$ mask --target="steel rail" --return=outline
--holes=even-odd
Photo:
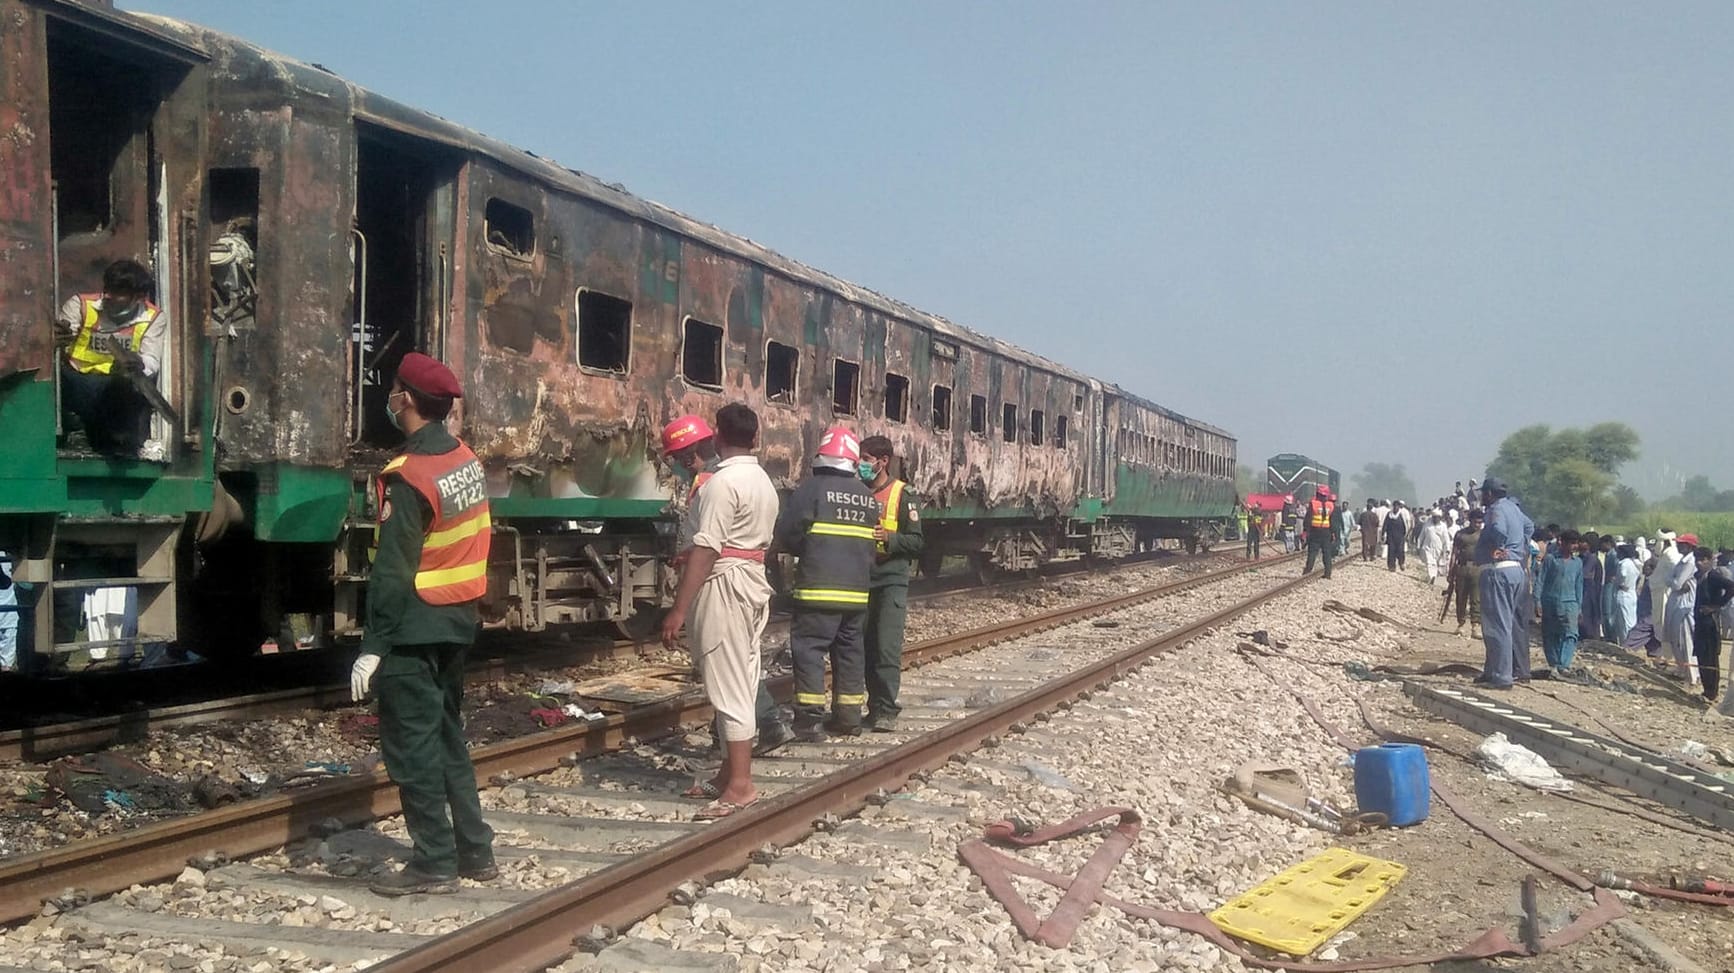
[[[382,770],[368,775],[336,780],[104,836],[0,862],[0,922],[13,922],[35,916],[43,901],[72,888],[96,897],[140,884],[174,878],[190,859],[219,855],[232,859],[273,850],[315,832],[333,819],[351,827],[401,812],[397,789]],[[551,770],[567,759],[598,754],[621,747],[628,739],[651,739],[709,719],[711,710],[698,690],[595,723],[563,727],[472,750],[478,779],[530,775]],[[1186,590],[1294,559],[1291,555],[1201,574],[1144,590],[922,642],[905,649],[906,665],[917,666]],[[772,680],[772,691],[784,699],[792,690],[792,676]]]
[[[350,703],[348,682],[335,682],[163,706],[149,707],[98,716],[0,730],[0,760],[38,762],[140,740],[154,730],[344,706]],[[621,638],[605,644],[600,638],[590,645],[581,643],[555,648],[535,648],[506,657],[472,658],[468,679],[495,680],[520,669],[540,665],[572,665],[590,661],[615,660],[638,654],[643,643]],[[990,586],[937,587],[911,596],[912,604],[961,595],[986,587],[1017,590],[1083,572],[1076,569],[1047,573],[1038,578]],[[1150,563],[1150,559],[1142,556],[1109,564],[1116,569]],[[772,624],[786,623],[786,617],[776,617]]]
[[[935,768],[989,738],[1095,688],[1103,687],[1151,660],[1312,579],[1305,574],[1268,591],[1134,646],[1005,702],[836,772],[786,795],[761,802],[718,823],[539,896],[369,967],[378,973],[528,973],[560,963],[574,951],[573,939],[598,925],[618,929],[665,906],[672,891],[690,879],[727,874],[745,865],[750,855],[766,844],[785,844],[807,835],[823,815],[856,810],[876,791],[900,788],[914,774]]]

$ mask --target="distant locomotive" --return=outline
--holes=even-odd
[[[924,506],[929,572],[957,556],[983,571],[1028,569],[1060,558],[1125,556],[1168,538],[1194,547],[1217,539],[1235,501],[1236,441],[1230,434],[1048,360],[848,283],[593,178],[366,91],[326,71],[192,25],[63,0],[0,0],[0,174],[0,243],[9,283],[0,294],[0,408],[10,436],[0,461],[0,544],[32,587],[31,664],[39,672],[146,645],[196,644],[201,652],[254,653],[266,639],[326,640],[357,635],[363,620],[372,478],[400,438],[384,410],[390,378],[403,354],[419,349],[449,362],[468,392],[451,422],[485,461],[496,527],[484,624],[519,631],[583,621],[627,622],[667,600],[671,484],[654,450],[664,419],[743,400],[762,416],[762,462],[785,487],[802,476],[823,427],[836,421],[892,438]],[[49,324],[57,298],[91,286],[109,260],[134,256],[152,267],[173,328],[158,385],[180,420],[154,419],[163,462],[80,455],[57,437],[56,353]],[[130,620],[118,638],[92,638],[79,599],[91,590],[124,591]]]
[[[1305,503],[1311,500],[1318,486],[1324,485],[1334,494],[1340,494],[1340,474],[1335,470],[1304,455],[1292,453],[1283,453],[1271,457],[1267,464],[1267,490],[1273,494],[1292,495],[1297,502]]]

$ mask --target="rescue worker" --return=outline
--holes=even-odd
[[[1337,522],[1337,510],[1328,486],[1319,485],[1306,508],[1306,529],[1307,559],[1303,574],[1310,574],[1318,557],[1323,557],[1323,577],[1327,580],[1331,578],[1336,546]]]
[[[697,528],[695,500],[700,490],[714,474],[720,462],[712,429],[700,416],[688,414],[671,421],[662,430],[663,451],[677,477],[691,482],[685,498],[685,508],[677,533],[676,554],[672,562],[677,571],[683,570],[690,557]],[[763,665],[755,703],[756,737],[752,752],[754,756],[762,756],[782,747],[793,739],[793,734],[782,718],[780,708],[764,682]],[[715,782],[697,784],[686,796],[716,798],[720,792]],[[715,738],[719,747],[725,746],[721,714],[715,718]],[[694,670],[702,675],[702,661],[694,654]],[[753,639],[756,646],[762,638],[762,626]]]
[[[786,502],[775,531],[777,546],[799,557],[792,594],[794,605],[790,638],[794,666],[796,739],[810,742],[824,739],[826,730],[849,737],[861,733],[862,707],[866,703],[863,638],[864,617],[870,600],[870,576],[876,553],[875,525],[881,520],[876,499],[859,476],[860,442],[845,427],[833,426],[822,435],[809,475]],[[832,667],[831,719],[826,723],[825,665],[828,657]]]
[[[402,453],[386,464],[377,480],[377,547],[367,589],[367,617],[361,652],[352,669],[352,696],[359,702],[373,685],[378,702],[381,751],[390,778],[398,785],[405,823],[414,846],[409,863],[395,875],[372,882],[371,888],[381,896],[454,892],[460,876],[484,882],[497,877],[490,827],[484,822],[460,716],[465,657],[479,629],[477,603],[486,593],[491,520],[483,467],[473,452],[446,430],[444,423],[462,390],[447,366],[419,352],[404,356],[385,403],[391,422],[406,434]]]
[[[153,381],[158,374],[169,329],[168,315],[147,299],[155,286],[150,270],[136,260],[116,260],[103,271],[102,292],[73,295],[60,307],[56,321],[56,342],[64,350],[59,364],[62,408],[81,425],[91,449],[104,454],[137,455],[146,444],[151,405],[134,384],[134,372]]]
[[[674,605],[662,623],[662,642],[672,649],[691,614],[689,641],[699,662],[708,700],[720,719],[724,754],[717,776],[710,783],[716,797],[693,816],[697,821],[724,818],[752,804],[759,797],[751,777],[751,760],[757,726],[754,708],[763,666],[758,643],[768,619],[772,588],[765,574],[764,561],[773,536],[779,506],[776,488],[753,454],[759,437],[759,417],[747,406],[734,402],[717,410],[715,439],[720,462],[694,499],[692,545],[684,565]]]
[[[1505,482],[1489,476],[1483,480],[1480,497],[1484,523],[1474,549],[1473,560],[1480,573],[1479,578],[1485,660],[1482,674],[1476,681],[1494,689],[1509,689],[1516,680],[1529,680],[1528,618],[1519,618],[1520,612],[1528,612],[1526,561],[1535,524],[1509,496]]]
[[[1297,506],[1292,499],[1286,499],[1282,509],[1280,524],[1281,539],[1286,553],[1293,553],[1297,550],[1296,523],[1298,517]]]
[[[892,477],[890,471],[894,456],[892,442],[885,436],[871,436],[861,441],[860,477],[869,485],[880,508],[880,521],[875,529],[876,555],[870,574],[869,602],[865,622],[865,677],[867,693],[866,727],[876,732],[895,732],[900,708],[898,700],[909,585],[913,567],[926,546],[915,496],[903,480]]]
[[[1256,561],[1261,558],[1261,545],[1263,530],[1263,515],[1249,505],[1246,509],[1245,548],[1245,556],[1247,560]]]

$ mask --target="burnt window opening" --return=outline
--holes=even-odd
[[[592,290],[579,290],[577,297],[578,363],[583,367],[623,374],[629,370],[632,305],[629,301]]]
[[[1013,443],[1017,442],[1018,422],[1018,408],[1016,404],[1008,403],[1003,405],[1002,416],[1002,437],[1004,442]]]
[[[985,436],[986,432],[988,410],[987,399],[983,396],[973,394],[970,398],[970,433]]]
[[[906,377],[888,372],[885,377],[884,400],[884,410],[886,419],[899,423],[907,423],[909,388],[909,381]]]
[[[1030,441],[1032,445],[1040,446],[1044,443],[1045,425],[1045,412],[1041,410],[1033,410],[1030,414]]]
[[[1082,392],[1075,392],[1073,399],[1073,405],[1074,411],[1081,411],[1084,406],[1084,396]]]
[[[256,168],[213,168],[208,172],[209,206],[208,217],[212,238],[209,254],[212,323],[223,328],[250,327],[255,324],[257,309],[256,259],[258,248],[258,223],[260,192],[260,170]]]
[[[791,404],[795,401],[799,356],[799,349],[770,340],[767,344],[764,371],[764,393],[768,401]]]
[[[932,411],[931,424],[934,429],[940,431],[948,431],[951,427],[952,391],[949,387],[935,384],[932,389]]]
[[[1053,433],[1053,445],[1058,449],[1065,449],[1067,445],[1067,437],[1069,429],[1069,422],[1068,417],[1061,415],[1056,417]]]
[[[147,69],[106,55],[100,47],[73,40],[73,33],[50,23],[48,50],[49,116],[48,127],[51,176],[53,180],[60,238],[112,230],[125,214],[116,211],[117,183],[125,200],[130,182],[142,188],[148,179],[144,154],[135,148],[134,139],[148,130],[150,115],[158,97],[158,82]]]
[[[834,362],[832,395],[835,415],[856,415],[859,394],[860,366],[855,363],[839,359]]]
[[[534,219],[529,210],[497,198],[490,198],[487,202],[484,215],[485,236],[489,247],[511,256],[529,258],[534,252]]]
[[[689,317],[685,320],[682,350],[682,375],[690,384],[719,391],[723,383],[723,331],[721,327]]]

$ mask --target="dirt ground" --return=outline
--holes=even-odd
[[[1330,672],[1302,688],[1325,703],[1333,689],[1339,702],[1358,695],[1390,729],[1439,742],[1428,755],[1431,777],[1525,845],[1571,869],[1594,876],[1605,869],[1642,879],[1677,874],[1728,879],[1734,876],[1734,838],[1656,803],[1591,779],[1573,778],[1574,790],[1563,797],[1492,779],[1468,759],[1481,737],[1418,709],[1403,695],[1401,683],[1360,681]],[[1342,958],[1450,951],[1494,926],[1516,936],[1520,882],[1531,873],[1540,878],[1540,913],[1547,931],[1560,928],[1592,904],[1590,897],[1532,867],[1466,825],[1435,797],[1429,820],[1415,827],[1344,839],[1343,845],[1408,867],[1406,878],[1374,910],[1348,928],[1361,941],[1343,944]],[[1688,739],[1715,748],[1734,745],[1734,722],[1707,716],[1676,682],[1645,676],[1610,656],[1580,653],[1579,664],[1588,668],[1598,686],[1539,678],[1506,694],[1511,705],[1680,759]],[[1734,970],[1734,910],[1648,899],[1622,891],[1630,916],[1621,929],[1605,926],[1571,946],[1530,958],[1441,964],[1437,969],[1455,971],[1513,969],[1545,971]],[[1437,623],[1441,592],[1417,576],[1390,576],[1381,591],[1397,596],[1369,606],[1394,617],[1384,630],[1405,630],[1396,658],[1367,658],[1368,663],[1482,662],[1482,643],[1454,633],[1455,619]],[[1682,955],[1689,963],[1672,963],[1632,943],[1633,923]],[[1419,681],[1468,688],[1471,674],[1419,677]],[[1341,728],[1357,739],[1372,739],[1359,719]],[[1334,661],[1354,652],[1352,642],[1322,656]],[[1539,644],[1532,648],[1538,678],[1544,665]],[[1402,597],[1403,585],[1413,589],[1412,606]],[[1705,770],[1727,772],[1705,757]],[[1384,570],[1350,564],[1348,571]],[[1670,823],[1643,819],[1640,810]]]

